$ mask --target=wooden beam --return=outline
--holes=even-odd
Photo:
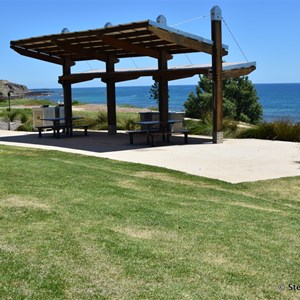
[[[161,56],[159,51],[143,47],[144,46],[132,44],[125,40],[121,40],[117,39],[110,35],[100,35],[100,37],[103,41],[105,43],[108,45],[117,49],[122,49],[128,51],[138,53],[136,54],[152,57],[157,59]],[[171,54],[166,54],[166,56],[168,60],[173,58]]]
[[[117,132],[116,117],[116,93],[115,82],[113,81],[107,81],[106,85],[107,103],[108,126],[108,133],[112,135],[116,134]],[[107,73],[111,73],[115,72],[114,64],[113,59],[108,59],[106,62],[106,71]]]
[[[14,46],[11,46],[12,49],[18,53],[22,55],[37,59],[61,65],[65,64],[64,63],[64,62],[61,58],[53,56],[48,56],[50,55],[38,52],[37,52]]]
[[[198,41],[175,33],[152,26],[148,26],[148,29],[160,38],[169,42],[172,43],[179,45],[185,48],[192,49],[195,51],[200,52],[209,53],[207,54],[212,54],[213,49],[212,51],[213,46],[204,42]],[[223,56],[228,54],[228,52],[226,49],[222,49],[222,54]]]
[[[223,71],[222,75],[222,79],[225,80],[233,78],[237,78],[241,76],[245,76],[247,75],[256,69],[256,66],[250,66],[250,67],[238,69],[229,70]]]
[[[133,80],[138,79],[140,76],[137,74],[118,74],[118,75],[111,73],[107,73],[102,76],[101,77],[101,81],[105,83],[112,82],[116,83],[119,82]]]
[[[234,78],[237,78],[241,76],[245,76],[249,74],[255,70],[256,70],[256,66],[249,66],[249,67],[233,69],[231,70],[226,70],[222,72],[222,80],[226,80]],[[206,74],[207,78],[208,78],[212,80],[212,74],[211,69],[207,75]]]
[[[60,76],[58,82],[61,84],[65,83],[63,82],[78,83],[92,80],[96,78],[101,78],[104,73],[105,75],[105,72],[101,72],[97,73],[85,73],[71,74]]]
[[[163,75],[159,77],[158,81],[159,85],[158,84],[159,90],[159,114],[161,125],[161,127],[164,131],[168,125],[167,123],[168,119],[168,115],[169,105],[168,100],[169,102],[168,87],[168,82],[167,77]],[[160,57],[158,61],[158,67],[159,71],[164,71],[168,70],[167,60],[165,51],[161,51],[161,53]]]
[[[173,80],[191,77],[195,75],[201,74],[209,76],[211,69],[206,67],[198,67],[194,68],[182,68],[163,70],[145,70],[123,71],[108,72],[86,73],[82,73],[66,75],[59,77],[59,83],[63,83],[64,81],[68,81],[72,83],[77,83],[92,80],[96,78],[100,78],[104,82],[112,81],[117,82],[136,79],[140,77],[151,76],[157,82],[161,76],[165,76],[167,80]]]
[[[222,15],[221,10],[218,6],[214,6],[211,11],[211,31],[213,44],[212,63],[212,70],[213,92],[213,143],[223,143],[223,106],[222,83],[222,22]]]
[[[209,69],[207,68],[201,68],[197,67],[199,68],[185,68],[179,69],[181,68],[176,69],[160,70],[154,72],[156,73],[153,73],[153,79],[154,81],[158,81],[161,76],[165,76],[168,81],[186,78],[192,77],[199,74],[208,75],[209,73]]]
[[[182,47],[194,49],[195,51],[209,53],[207,54],[212,54],[212,45],[206,44],[181,35],[176,34],[156,27],[150,26],[147,28],[154,34],[160,38],[169,42],[172,43],[182,46]]]
[[[64,104],[64,108],[65,120],[66,124],[71,124],[72,126],[72,87],[70,82],[65,82],[61,85],[63,86]],[[71,69],[72,61],[69,59],[65,59],[63,66],[63,75],[70,75],[71,73]]]

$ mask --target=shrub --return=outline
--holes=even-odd
[[[300,142],[300,124],[295,124],[288,120],[279,120],[269,123],[263,123],[255,126],[255,127],[244,130],[237,135],[238,138],[252,138],[265,139],[278,140],[287,141]]]
[[[108,117],[107,112],[104,111],[100,111],[97,116],[97,123],[103,124],[101,123],[107,123],[108,121]]]
[[[17,131],[33,131],[33,127],[32,123],[28,122],[25,123],[19,126],[16,130]]]
[[[95,118],[90,117],[87,115],[88,116],[83,116],[83,118],[81,119],[75,120],[74,123],[76,125],[88,125],[90,129],[97,129],[97,122]]]
[[[207,114],[204,118],[203,120],[186,120],[185,122],[185,126],[189,129],[191,134],[202,135],[212,135],[213,128],[212,123],[212,118],[211,114]]]
[[[26,123],[27,122],[29,118],[27,114],[25,112],[21,112],[20,115],[20,119],[22,123]]]
[[[117,128],[121,130],[132,130],[137,129],[138,125],[134,124],[134,123],[138,121],[138,117],[135,118],[129,115],[130,116],[123,116],[118,118],[117,123]]]
[[[273,123],[274,131],[276,135],[275,139],[281,140],[290,141],[294,140],[294,126],[290,120],[278,120],[280,121],[276,121]]]
[[[258,98],[254,86],[247,76],[244,77],[236,78],[223,81],[223,116],[239,121],[256,124],[262,119],[262,107],[258,101]],[[186,115],[187,117],[203,119],[205,115],[213,110],[213,99],[212,94],[213,86],[211,81],[207,78],[203,76],[200,76],[200,80],[196,89],[196,96],[194,93],[190,93],[187,100],[184,104]]]
[[[238,122],[231,119],[224,119],[223,124],[224,137],[230,138],[229,137],[233,138],[236,137],[237,133],[239,129],[238,126]]]

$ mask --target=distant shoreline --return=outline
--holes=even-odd
[[[288,118],[295,122],[300,122],[300,83],[282,83],[284,84],[273,83],[269,84],[265,83],[254,84],[259,100],[263,108],[263,120],[268,122],[284,118]],[[117,96],[116,102],[118,106],[127,105],[137,107],[141,110],[149,107],[156,106],[156,101],[149,99],[149,94],[150,86],[131,86],[123,87],[117,86],[116,92]],[[82,103],[104,105],[106,104],[106,89],[104,85],[100,87],[94,87],[90,88],[86,87],[74,87],[72,91],[72,99]],[[194,85],[170,85],[169,90],[170,94],[169,109],[173,111],[183,111],[184,109],[183,103],[186,101],[190,92],[196,93],[196,84]],[[57,103],[63,101],[63,94],[62,89],[41,89],[44,91],[51,92],[51,95],[46,97],[34,97],[40,99],[44,98],[49,100],[53,100]]]
[[[48,88],[30,88],[29,90],[33,92],[37,91],[45,91],[46,93],[52,90],[62,89],[62,87],[52,87]],[[255,85],[295,85],[299,84],[300,86],[300,82],[298,82],[292,83],[294,82],[288,83],[252,83]],[[99,86],[101,85],[97,86],[92,86],[88,87],[84,86],[72,86],[72,89],[84,89],[103,88],[107,88],[104,86]],[[149,85],[142,85],[122,86],[117,86],[117,88],[134,88],[138,87],[147,88],[151,88],[151,84]],[[177,87],[192,86],[196,87],[198,85],[198,81],[194,84],[178,84],[172,85],[174,84],[169,84],[170,87]]]

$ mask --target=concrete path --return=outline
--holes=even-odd
[[[192,174],[221,180],[233,183],[245,182],[292,176],[300,176],[300,143],[249,139],[226,139],[223,144],[212,144],[211,139],[205,137],[193,136],[189,139],[189,144],[183,144],[183,137],[172,137],[170,145],[160,145],[156,147],[148,147],[145,143],[145,136],[135,137],[135,145],[129,145],[129,137],[124,132],[110,137],[106,132],[90,132],[87,137],[81,132],[76,132],[73,138],[63,136],[59,139],[53,138],[52,134],[48,133],[44,134],[42,138],[38,138],[37,133],[6,131],[0,130],[0,144],[63,151],[130,162],[139,163],[168,168]]]

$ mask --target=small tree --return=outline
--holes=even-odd
[[[159,105],[159,84],[156,80],[153,85],[151,87],[149,93],[149,97],[151,100],[155,100],[158,107]]]
[[[207,114],[212,112],[212,85],[210,81],[210,80],[205,77],[200,76],[200,80],[198,84],[198,86],[196,86],[196,96],[192,91],[189,95],[187,100],[184,104],[185,110],[185,114],[187,117],[204,119]]]
[[[222,81],[223,83],[223,115],[234,120],[256,124],[261,120],[263,111],[258,99],[253,83],[246,76],[237,78]],[[200,75],[200,80],[196,89],[196,95],[193,93],[190,94],[187,100],[184,104],[185,110],[188,117],[204,119],[207,115],[212,113],[213,107],[213,99],[212,92],[213,86],[211,80]]]
[[[151,100],[155,100],[157,104],[157,107],[159,107],[159,82],[155,81],[153,85],[151,87],[149,93],[149,97]],[[168,100],[170,97],[168,92],[168,94]]]

